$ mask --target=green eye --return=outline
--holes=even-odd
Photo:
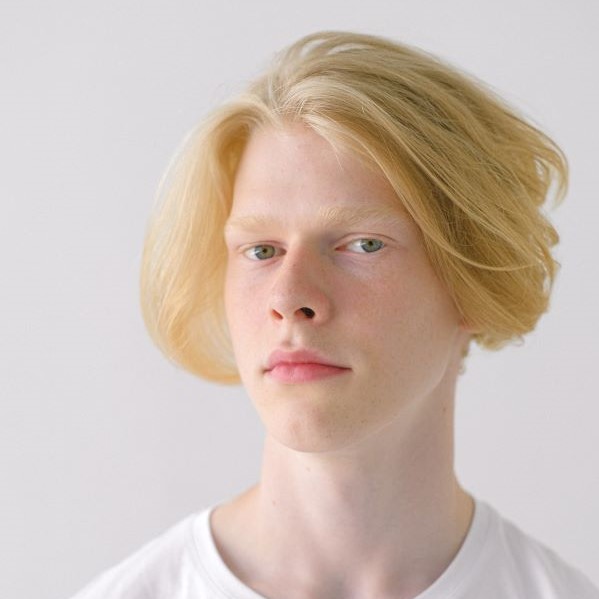
[[[350,244],[358,243],[365,251],[364,253],[373,253],[381,249],[385,244],[381,241],[377,239],[363,238],[365,239],[358,239],[354,241],[350,242]]]
[[[273,245],[257,245],[251,247],[244,252],[248,256],[250,260],[259,261],[264,261],[275,256],[276,250]],[[345,245],[349,245],[358,244],[364,251],[357,253],[373,253],[382,249],[385,245],[383,242],[377,239],[365,238],[361,238],[352,241]]]
[[[269,258],[273,255],[268,255],[270,250],[274,250],[273,246],[269,245],[257,245],[248,249],[246,253],[250,253],[250,259],[255,259],[262,262],[262,258]]]

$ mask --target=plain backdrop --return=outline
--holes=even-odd
[[[169,363],[151,343],[140,317],[138,283],[143,237],[158,181],[184,135],[213,107],[233,95],[266,66],[273,53],[306,33],[323,29],[343,29],[383,35],[425,48],[485,81],[556,139],[569,157],[572,181],[566,202],[550,214],[562,237],[556,254],[562,265],[549,311],[523,345],[493,353],[474,349],[458,388],[456,423],[456,469],[462,484],[599,583],[599,394],[597,390],[599,322],[598,82],[597,75],[599,5],[592,0],[323,1],[106,1],[6,2],[0,3],[0,146],[2,175],[0,179],[0,370],[0,596],[13,599],[65,598],[189,513],[237,494],[258,480],[264,429],[243,389],[201,381]]]

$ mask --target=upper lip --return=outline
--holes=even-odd
[[[281,363],[312,363],[335,366],[341,368],[347,368],[336,363],[332,360],[314,351],[305,349],[301,349],[293,351],[287,351],[278,349],[272,352],[269,356],[265,371],[272,370],[275,366]]]

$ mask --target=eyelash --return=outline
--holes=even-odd
[[[351,241],[344,245],[349,245],[352,243],[362,241],[375,241],[380,243],[380,248],[373,252],[358,252],[358,253],[368,254],[380,252],[386,245],[384,242],[376,238],[359,238]],[[262,247],[276,247],[270,244],[258,244],[250,247],[243,250],[242,254],[245,255],[251,250]],[[267,261],[268,259],[264,260],[260,260],[248,257],[251,261]]]

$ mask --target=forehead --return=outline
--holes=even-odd
[[[281,130],[272,128],[260,129],[252,133],[243,153],[236,174],[233,195],[233,202],[227,228],[256,228],[274,221],[293,221],[307,219],[329,224],[354,224],[366,220],[379,222],[393,220],[404,220],[409,218],[392,186],[379,169],[366,164],[348,149],[338,145],[334,147],[325,139],[305,125],[294,125]]]

